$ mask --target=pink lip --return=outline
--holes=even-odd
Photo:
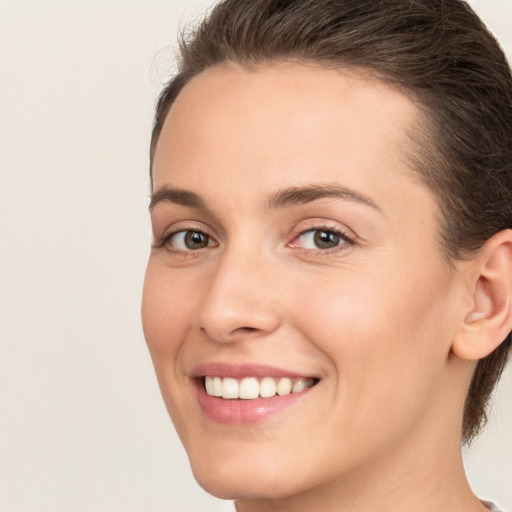
[[[208,376],[229,377],[238,379],[249,376],[258,377],[270,376],[275,377],[301,378],[306,376],[302,374],[270,366],[250,365],[233,365],[221,363],[210,363],[197,366],[192,372],[196,387],[196,393],[199,404],[207,417],[216,422],[225,424],[240,425],[248,425],[260,423],[274,414],[281,412],[295,404],[306,396],[313,388],[309,388],[300,393],[293,393],[283,396],[276,396],[269,398],[262,398],[247,400],[228,400],[208,395],[204,389],[201,377]]]
[[[210,363],[202,364],[194,368],[191,373],[191,377],[198,378],[205,376],[230,377],[239,379],[245,377],[263,377],[267,376],[271,377],[306,378],[311,376],[271,366],[250,364],[235,365],[227,363]]]
[[[300,393],[291,394],[284,396],[277,396],[270,398],[264,398],[249,400],[226,400],[208,395],[201,387],[197,390],[197,395],[199,403],[206,416],[214,421],[220,423],[236,425],[247,425],[259,423],[275,413],[282,411],[295,403],[303,397],[311,388]]]

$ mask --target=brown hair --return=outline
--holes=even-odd
[[[278,61],[314,62],[337,69],[348,67],[362,69],[412,95],[422,112],[423,125],[410,135],[414,153],[410,156],[413,166],[435,194],[441,213],[441,244],[450,262],[479,249],[493,234],[512,226],[512,75],[506,59],[497,42],[466,3],[460,0],[225,0],[216,5],[208,17],[180,41],[179,71],[165,87],[158,100],[150,150],[151,167],[159,136],[171,105],[183,87],[204,69],[223,63],[233,63],[249,68]],[[463,440],[468,443],[485,425],[487,403],[506,363],[511,345],[511,335],[488,357],[478,362],[466,400],[463,421]]]

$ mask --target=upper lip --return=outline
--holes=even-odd
[[[212,362],[198,365],[192,369],[191,374],[192,378],[200,378],[206,376],[227,377],[239,379],[246,377],[269,377],[308,378],[314,378],[316,376],[267,365],[251,364],[236,364],[221,362]]]

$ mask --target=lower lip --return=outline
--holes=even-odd
[[[201,382],[197,387],[197,395],[199,403],[206,416],[215,422],[236,425],[246,425],[255,424],[263,421],[273,415],[285,410],[299,401],[307,395],[313,388],[309,388],[299,393],[292,393],[288,395],[282,396],[277,395],[270,398],[262,398],[245,400],[239,399],[237,400],[225,399],[208,395],[204,389]]]

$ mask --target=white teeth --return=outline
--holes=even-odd
[[[220,397],[223,395],[223,383],[221,377],[205,377],[204,381],[206,390],[208,395]]]
[[[293,393],[298,393],[303,391],[306,387],[306,382],[302,379],[299,380],[293,383],[292,390]]]
[[[239,391],[239,398],[244,399],[254,399],[259,397],[260,387],[257,379],[252,377],[253,378],[245,378],[240,382]]]
[[[224,378],[222,381],[222,398],[227,399],[234,399],[239,398],[239,385],[237,380],[232,378]]]
[[[299,393],[314,385],[314,379],[293,379],[285,377],[278,379],[271,377],[265,377],[259,380],[255,377],[248,377],[244,378],[239,381],[233,378],[226,378],[206,376],[204,382],[206,393],[211,396],[221,397],[224,399],[255,399],[260,397],[265,398],[270,398],[276,395],[285,396],[291,393]]]
[[[221,397],[223,393],[223,389],[222,380],[220,377],[214,377],[213,380],[213,396],[220,397]]]
[[[205,388],[208,395],[214,396],[213,382],[213,378],[211,377],[205,377]]]
[[[276,390],[278,395],[283,396],[290,394],[292,389],[292,382],[290,378],[281,378],[278,384],[277,385]]]
[[[261,397],[266,398],[275,396],[276,392],[276,386],[275,381],[273,378],[269,377],[264,377],[260,383],[260,387],[259,394]]]

